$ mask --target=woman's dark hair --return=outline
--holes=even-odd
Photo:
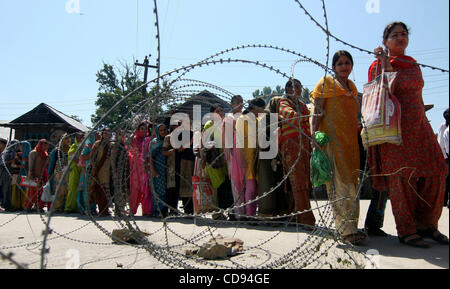
[[[450,122],[449,113],[449,109],[447,108],[444,112],[443,114],[444,118],[446,121],[446,125],[448,126]]]
[[[385,42],[388,38],[390,34],[397,25],[401,25],[408,33],[409,35],[409,30],[405,23],[401,22],[393,22],[389,24],[388,24],[385,29],[383,35],[383,39]]]
[[[253,109],[256,107],[263,108],[265,108],[266,103],[265,102],[263,98],[259,97],[257,98],[255,98],[249,101],[247,108],[244,110],[242,114],[247,114]]]
[[[334,55],[332,61],[332,68],[334,69],[335,66],[341,56],[345,56],[349,58],[351,61],[353,67],[354,62],[353,61],[352,55],[347,51],[343,50],[338,50]]]
[[[301,88],[302,86],[301,82],[297,79],[290,78],[292,79],[289,79],[285,85],[285,91],[290,90],[288,89],[293,89],[294,87],[294,83],[295,83],[297,87],[299,85]]]
[[[144,125],[148,127],[148,125],[147,121],[144,121],[142,122],[138,125],[137,130],[141,129],[139,128],[143,126],[144,126]]]
[[[211,113],[216,111],[215,110],[219,108],[219,107],[223,109],[223,106],[221,104],[217,103],[213,104],[210,106],[210,111]]]
[[[242,96],[240,95],[234,95],[231,99],[231,103],[236,103],[238,99],[243,100]]]

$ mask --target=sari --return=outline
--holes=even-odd
[[[310,135],[310,127],[308,119],[302,116],[309,115],[309,111],[306,105],[299,100],[295,102],[287,97],[280,98],[279,105],[279,116],[281,121],[280,138],[280,150],[283,167],[285,173],[292,171],[289,175],[291,189],[290,211],[295,212],[299,212],[311,209],[310,200],[310,194],[312,187],[310,176],[310,162],[311,146],[309,137]],[[298,223],[314,226],[315,222],[315,218],[313,213],[310,211],[297,215],[297,219]]]
[[[48,178],[47,170],[48,164],[48,154],[44,147],[45,139],[41,139],[38,143],[34,150],[30,152],[29,157],[29,169],[28,178],[35,179],[39,186],[35,188],[27,188],[27,194],[24,206],[25,209],[30,210],[34,207],[38,209],[43,209],[45,205],[50,206],[50,204],[42,202],[41,199],[43,185],[47,182]]]
[[[153,214],[157,215],[160,214],[165,215],[167,211],[167,207],[163,204],[166,202],[166,158],[163,154],[163,146],[164,138],[161,137],[159,133],[159,128],[163,125],[161,124],[156,127],[156,138],[153,139],[151,143],[151,154],[153,165],[155,172],[160,176],[156,177],[152,177],[154,193],[156,194],[160,200],[153,198]]]
[[[20,143],[16,140],[12,140],[9,145],[1,155],[0,164],[0,189],[3,194],[3,202],[2,207],[7,211],[12,210],[12,167],[9,163],[15,159],[18,153]]]
[[[356,87],[352,81],[348,80],[349,90],[343,87],[337,79],[331,76],[327,76],[319,81],[311,95],[312,102],[316,99],[324,99],[323,109],[324,115],[319,125],[319,131],[324,132],[330,137],[330,141],[324,149],[327,156],[335,170],[333,176],[333,180],[326,183],[329,198],[332,202],[336,199],[344,198],[342,201],[334,202],[332,206],[335,216],[336,227],[340,234],[344,236],[357,233],[357,229],[359,214],[359,204],[357,184],[360,173],[360,166],[358,136],[358,114],[359,102],[357,98],[357,91]]]
[[[240,114],[232,115],[234,114],[230,113],[225,116],[223,123],[224,126],[223,131],[225,135],[223,139],[225,142],[224,150],[228,173],[229,178],[231,182],[231,188],[234,202],[234,206],[238,206],[244,202],[244,194],[243,187],[244,189],[243,179],[245,163],[240,154],[236,144],[236,122],[240,115]],[[239,216],[245,214],[245,207],[240,207],[233,209],[236,214],[236,218],[239,219]],[[231,128],[234,131],[231,135],[227,130]],[[229,143],[233,144],[231,148],[227,148],[228,144]]]
[[[245,175],[243,183],[245,187],[244,200],[242,200],[246,203],[254,199],[258,196],[258,191],[256,178],[257,172],[256,170],[258,161],[257,136],[257,122],[256,117],[251,113],[246,114],[242,114],[236,121],[236,130],[238,150],[241,158],[244,161]],[[257,201],[245,206],[246,215],[255,217],[257,208]],[[255,117],[250,117],[250,115]]]
[[[77,194],[79,182],[81,175],[81,168],[78,164],[78,157],[77,155],[70,164],[70,170],[68,182],[68,192],[65,204],[65,212],[75,212],[77,209]],[[68,161],[70,162],[71,158],[73,157],[79,146],[77,138],[74,142],[69,149],[68,154]]]
[[[23,176],[27,177],[28,171],[28,161],[29,155],[31,151],[31,144],[27,141],[20,142],[22,147],[21,162],[22,168],[20,168],[16,184],[11,184],[13,185],[12,190],[12,205],[13,209],[18,210],[22,210],[24,207],[26,196],[26,187],[19,186],[20,178]]]
[[[80,159],[84,157],[90,156],[92,149],[92,147],[95,141],[95,134],[92,134],[86,141],[83,149],[81,153],[80,158],[78,165],[81,169],[80,177],[77,192],[77,209],[80,213],[84,214],[88,211],[95,212],[96,208],[96,202],[90,203],[90,194],[89,189],[90,181],[90,177],[88,176],[86,171],[89,166],[91,161],[90,157],[86,160]]]
[[[63,144],[64,137],[63,137],[57,147],[55,147],[50,155],[50,161],[48,169],[48,173],[50,177],[51,185],[53,193],[56,194],[55,199],[53,203],[54,211],[59,212],[63,211],[68,191],[68,174],[66,174],[65,179],[62,178],[64,171],[68,165],[68,151],[70,147]],[[59,185],[60,187],[57,193],[56,191]]]
[[[128,155],[130,167],[130,196],[129,198],[131,214],[135,215],[140,204],[142,204],[142,214],[145,215],[150,213],[151,209],[151,202],[148,201],[146,191],[146,183],[147,175],[144,168],[144,158],[143,149],[145,138],[145,136],[137,134],[133,138],[132,144],[128,152]]]

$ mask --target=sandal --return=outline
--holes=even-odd
[[[401,236],[398,237],[400,242],[401,243],[409,246],[421,248],[429,248],[430,246],[430,244],[425,241],[418,233],[414,233],[414,234],[407,235],[400,237]]]
[[[367,235],[362,232],[358,231],[359,232],[351,234],[343,236],[342,235],[342,239],[346,242],[350,242],[349,243],[355,246],[360,245],[362,245],[367,238]]]
[[[418,235],[419,235],[424,238],[430,238],[435,241],[441,244],[447,245],[449,244],[449,240],[448,237],[438,231],[437,229],[429,228],[430,229],[421,230],[417,230]]]

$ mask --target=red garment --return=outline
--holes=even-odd
[[[310,167],[309,162],[311,151],[312,151],[309,139],[304,136],[300,137],[298,136],[293,138],[288,139],[281,144],[280,151],[282,158],[283,165],[285,173],[289,172],[293,166],[294,168],[289,177],[290,185],[291,183],[290,204],[290,211],[294,212],[310,210],[311,208],[309,195],[312,189],[312,185],[310,179]],[[313,226],[315,225],[315,218],[313,213],[311,211],[297,215],[297,221],[302,224]],[[297,159],[300,152],[300,158],[295,166],[294,165]]]
[[[403,55],[401,56],[392,56],[388,59],[394,68],[395,66],[394,71],[398,71],[395,68],[400,69],[404,69],[411,68],[417,61],[413,58],[409,56]],[[375,77],[381,73],[381,68],[379,65],[378,59],[372,63],[372,64],[369,69],[369,73],[368,77],[370,83]]]
[[[414,178],[408,179],[401,177],[392,176],[388,178],[389,184],[389,195],[395,220],[397,232],[399,236],[403,236],[416,233],[417,227],[426,228],[433,228],[437,229],[439,219],[441,215],[443,206],[444,194],[437,194],[433,192],[443,192],[445,188],[445,176],[439,175],[437,176],[422,178]]]
[[[280,136],[279,143],[281,144],[286,141],[292,138],[298,137],[300,134],[299,125],[304,137],[305,133],[309,137],[311,136],[309,120],[309,117],[305,117],[310,114],[306,104],[299,100],[295,102],[291,99],[287,97],[283,97],[280,101],[278,110],[281,121]]]
[[[46,159],[48,156],[48,154],[46,150],[43,146],[47,141],[44,139],[40,139],[35,149],[40,157],[43,159]]]
[[[421,71],[419,66],[411,64],[408,68],[402,69],[404,62],[394,61],[392,63],[394,70],[398,73],[396,79],[393,84],[393,93],[397,98],[401,105],[401,118],[402,144],[398,146],[393,144],[385,144],[374,146],[369,148],[369,160],[373,175],[399,173],[404,177],[409,178],[413,172],[415,177],[423,177],[436,176],[442,173],[446,174],[447,169],[438,143],[426,116],[424,104],[422,98],[422,89],[424,85]],[[386,191],[387,189],[384,178],[375,176],[373,180],[374,188],[379,191]],[[374,67],[373,63],[368,74]]]
[[[147,191],[145,185],[148,177],[146,171],[144,167],[144,156],[142,152],[145,138],[139,135],[137,130],[137,135],[133,139],[131,147],[129,147],[128,155],[130,167],[130,209],[132,214],[135,215],[140,204],[142,204],[142,211],[144,215],[151,213],[151,201],[150,204],[148,199],[149,195],[149,191]]]
[[[416,224],[426,222],[436,228],[443,207],[439,201],[444,193],[444,187],[431,180],[443,180],[447,173],[447,169],[437,140],[425,114],[425,109],[422,97],[422,90],[424,83],[420,67],[416,64],[402,62],[397,59],[404,59],[411,60],[412,58],[405,56],[391,60],[393,70],[398,73],[393,85],[393,93],[401,103],[401,118],[402,144],[396,145],[387,143],[370,147],[368,151],[369,164],[373,178],[373,187],[378,191],[388,191],[390,197],[399,235],[415,233]],[[376,69],[377,60],[369,68],[369,80],[376,76],[373,70]],[[424,210],[424,200],[430,205]],[[381,74],[381,69],[377,68],[377,74]],[[420,220],[414,220],[420,216]],[[434,224],[428,221],[433,220]]]

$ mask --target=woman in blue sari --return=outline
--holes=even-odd
[[[86,169],[89,168],[91,155],[92,147],[95,142],[95,138],[96,134],[92,133],[88,138],[85,143],[84,147],[81,153],[79,161],[79,165],[82,169],[81,170],[80,178],[78,187],[77,200],[77,209],[81,214],[85,214],[89,209],[94,215],[96,211],[96,206],[95,201],[93,204],[89,204],[90,199],[90,195],[89,188],[90,178],[86,176]]]
[[[166,126],[163,124],[159,124],[156,129],[156,137],[151,141],[150,145],[152,160],[151,165],[150,165],[153,183],[153,188],[150,189],[155,192],[157,196],[160,200],[157,200],[156,196],[152,193],[153,199],[153,212],[154,216],[161,216],[165,217],[167,214],[167,207],[160,201],[166,202],[166,158],[163,154],[163,150],[162,148],[165,136],[166,136],[167,132]]]

